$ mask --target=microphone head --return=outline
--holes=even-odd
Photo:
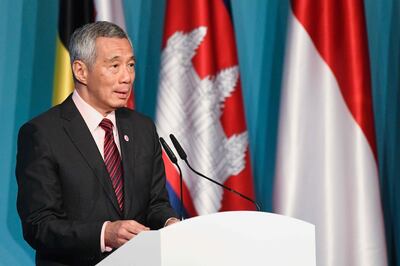
[[[179,155],[182,160],[186,160],[187,158],[187,156],[181,145],[180,145],[178,141],[173,134],[171,134],[169,135],[172,142],[175,148]]]
[[[167,155],[171,161],[175,164],[177,164],[177,159],[173,152],[169,146],[166,142],[161,136],[159,139],[162,146],[167,154]]]

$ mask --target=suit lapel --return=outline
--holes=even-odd
[[[117,212],[121,215],[121,212],[111,182],[102,157],[90,132],[78,110],[73,102],[71,95],[61,104],[61,116],[65,121],[64,128],[70,138],[90,167],[101,184],[106,194],[112,203]]]
[[[124,175],[124,218],[129,218],[128,214],[132,204],[133,204],[132,199],[134,195],[135,186],[134,183],[134,175],[135,153],[136,149],[133,134],[133,122],[131,117],[122,109],[118,109],[116,112],[116,119],[120,144],[122,159]]]

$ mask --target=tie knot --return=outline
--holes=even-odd
[[[113,124],[110,119],[105,118],[100,122],[99,126],[102,127],[105,132],[112,132]]]

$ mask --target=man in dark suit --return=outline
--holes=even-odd
[[[106,22],[96,22],[82,27],[73,34],[69,47],[74,78],[75,90],[64,102],[23,125],[19,131],[16,174],[18,183],[18,193],[17,206],[22,223],[24,238],[36,251],[36,264],[41,265],[92,265],[142,231],[161,228],[177,221],[176,215],[170,205],[165,185],[165,176],[158,137],[153,122],[144,116],[125,108],[135,76],[135,60],[131,43],[125,32],[116,25]]]

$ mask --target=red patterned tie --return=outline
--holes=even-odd
[[[120,209],[123,210],[124,198],[123,191],[123,187],[122,164],[119,152],[117,147],[114,141],[113,132],[113,123],[108,119],[104,118],[99,125],[105,131],[104,146],[104,161],[110,177],[112,182],[113,187],[117,198]]]

